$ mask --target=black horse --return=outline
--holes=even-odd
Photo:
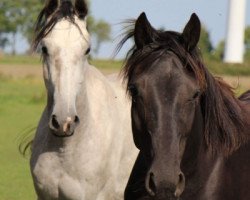
[[[179,33],[171,31],[160,31],[153,28],[147,20],[146,16],[143,12],[135,22],[135,26],[121,42],[119,48],[130,38],[134,37],[135,44],[129,53],[124,68],[124,78],[128,80],[127,88],[132,98],[132,126],[135,145],[140,149],[140,153],[136,161],[125,191],[125,200],[149,199],[162,200],[243,200],[250,199],[250,144],[248,139],[250,135],[250,90],[237,99],[232,91],[232,88],[220,79],[212,76],[203,64],[197,46],[199,40],[201,26],[200,21],[196,14],[192,15],[183,32]]]

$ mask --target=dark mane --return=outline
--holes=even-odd
[[[234,151],[242,144],[247,141],[248,137],[246,130],[246,126],[250,128],[248,113],[244,107],[242,101],[236,97],[231,87],[222,80],[214,77],[207,69],[203,63],[199,50],[196,48],[191,51],[186,50],[183,44],[184,42],[181,34],[173,31],[164,31],[154,30],[151,36],[153,41],[141,49],[137,49],[135,44],[130,50],[127,55],[122,72],[124,79],[130,82],[132,75],[135,71],[141,73],[145,70],[145,65],[142,65],[141,63],[152,63],[167,52],[172,51],[182,62],[184,67],[193,73],[201,89],[202,93],[200,104],[202,109],[204,124],[204,138],[209,148],[210,148],[214,151],[222,150],[227,155]],[[117,48],[119,50],[127,40],[134,37],[135,29],[130,29],[118,45]],[[132,25],[134,28],[135,24],[135,20]],[[147,64],[146,66],[151,66]]]
[[[233,88],[226,83],[221,79],[213,77],[207,70],[204,66],[205,78],[207,86],[201,99],[201,108],[202,108],[205,125],[205,138],[208,145],[214,150],[223,150],[225,154],[229,154],[240,147],[243,143],[247,142],[249,137],[246,131],[249,126],[249,120],[247,111],[243,104],[235,95],[233,91]]]
[[[50,33],[50,32],[56,24],[57,22],[64,18],[68,19],[71,22],[76,25],[74,21],[74,16],[78,16],[80,19],[84,19],[87,14],[88,10],[87,11],[87,6],[84,0],[76,0],[75,6],[73,6],[72,2],[67,0],[61,2],[61,3],[58,7],[57,4],[57,0],[50,0],[41,11],[39,15],[38,16],[37,21],[35,25],[35,35],[33,43],[33,48],[36,49],[41,40],[48,34]]]

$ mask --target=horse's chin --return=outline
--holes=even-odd
[[[169,194],[164,193],[166,194],[157,195],[156,199],[159,200],[181,200],[181,198],[177,197],[176,197],[171,193],[172,194],[168,193]]]
[[[155,196],[153,197],[149,196],[145,196],[137,199],[140,200],[181,200],[181,198],[177,198],[177,197],[166,195],[168,196]]]
[[[53,136],[54,134],[55,137],[62,138],[66,138],[70,137],[74,135],[74,131],[70,132],[71,133],[66,133],[56,132],[52,130],[51,132]]]
[[[155,197],[151,199],[164,200],[181,200],[181,199],[180,197],[176,197],[172,191],[167,189],[163,189],[165,190],[161,190],[157,192]]]

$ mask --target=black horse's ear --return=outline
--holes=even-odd
[[[58,0],[48,0],[46,3],[45,8],[44,6],[44,10],[46,18],[47,18],[52,14],[54,13],[58,6]]]
[[[75,7],[77,14],[80,19],[84,19],[88,13],[88,9],[87,4],[85,1],[86,0],[75,0]]]
[[[200,37],[201,28],[201,24],[199,19],[197,15],[194,13],[193,13],[190,18],[190,19],[186,25],[182,34],[182,36],[184,40],[185,49],[188,51],[192,51],[197,45],[199,41]]]
[[[156,34],[156,31],[151,25],[147,18],[145,13],[143,11],[136,21],[135,25],[134,36],[135,44],[137,48],[137,49],[141,49],[144,46],[152,42],[153,42],[154,35]]]

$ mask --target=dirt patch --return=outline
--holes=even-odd
[[[40,65],[19,64],[18,64],[0,64],[0,75],[5,77],[17,79],[28,78],[26,77],[41,78],[42,76],[42,64]],[[117,70],[107,69],[101,69],[100,71],[106,75],[109,74],[117,72]]]
[[[248,90],[250,90],[250,77],[248,76],[238,76],[240,77],[234,76],[222,76],[223,80],[230,84],[232,87],[236,89],[236,93],[239,94],[240,94],[245,91]]]
[[[18,78],[35,77],[41,77],[42,75],[42,66],[36,65],[22,65],[16,64],[18,65],[8,64],[1,64],[0,67],[0,74],[3,76],[11,78]]]

